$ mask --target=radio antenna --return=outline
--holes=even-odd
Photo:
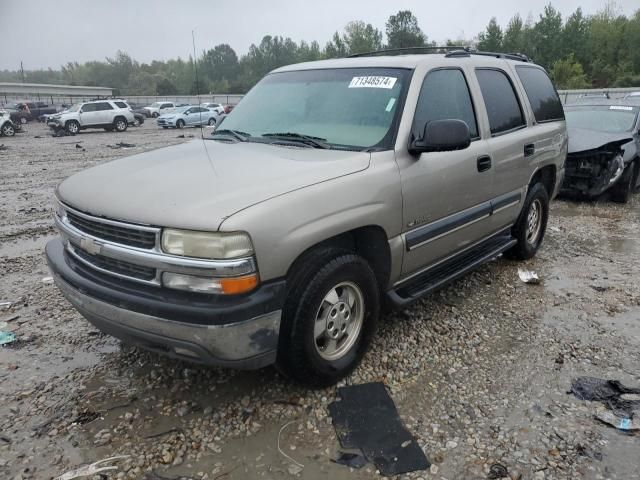
[[[197,60],[195,42],[195,38],[194,29],[192,32],[193,58],[194,65],[195,81],[196,93],[198,101],[198,108],[201,104],[199,88],[199,81],[198,77]],[[199,112],[200,118],[200,124],[201,136],[204,141],[204,135],[202,121],[202,112]]]

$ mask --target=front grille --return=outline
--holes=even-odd
[[[92,255],[78,248],[73,248],[73,252],[75,255],[98,268],[114,273],[142,280],[151,281],[156,277],[156,269],[154,268],[137,265],[119,260],[114,259],[100,255]]]
[[[69,223],[79,230],[92,236],[101,239],[138,248],[151,249],[155,247],[156,240],[156,236],[154,232],[137,229],[134,227],[126,227],[113,225],[90,219],[78,215],[68,210],[66,214]]]

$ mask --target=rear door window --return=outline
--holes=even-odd
[[[517,66],[516,71],[520,80],[522,83],[534,114],[535,118],[538,123],[561,120],[565,118],[563,108],[557,93],[551,81],[545,71],[536,67],[524,66]]]
[[[109,110],[113,110],[113,108],[110,103],[106,102],[100,102],[95,104],[96,106],[96,110],[101,111]]]
[[[470,93],[465,77],[462,71],[458,69],[440,69],[429,72],[424,79],[417,106],[412,129],[413,139],[422,137],[425,125],[429,122],[436,120],[455,119],[464,121],[469,127],[471,138],[478,138],[477,124]]]
[[[523,127],[526,125],[523,114],[517,95],[511,82],[505,72],[495,69],[477,69],[476,73],[488,115],[491,133],[493,135],[503,134]]]
[[[166,103],[164,104],[160,107],[161,109],[168,108],[172,108],[174,104]]]

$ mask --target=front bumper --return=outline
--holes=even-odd
[[[56,284],[63,294],[82,315],[99,329],[125,342],[162,354],[192,362],[243,369],[260,368],[275,362],[282,306],[285,292],[284,281],[265,284],[250,294],[229,298],[160,289],[111,278],[87,268],[68,255],[61,240],[55,238],[46,245],[46,256]]]
[[[585,155],[578,153],[569,155],[567,159],[564,178],[561,191],[565,195],[577,194],[589,197],[595,197],[600,195],[613,186],[620,178],[625,166],[622,156],[618,155],[607,158],[607,156],[600,154]]]
[[[175,118],[174,120],[170,120],[161,118],[160,117],[157,121],[158,126],[167,127],[175,127],[176,122]]]

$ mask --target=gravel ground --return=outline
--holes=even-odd
[[[49,276],[43,254],[44,243],[55,235],[51,218],[51,197],[56,184],[71,173],[112,159],[188,140],[197,130],[163,131],[150,122],[121,134],[93,131],[70,137],[52,138],[44,126],[31,124],[24,134],[0,140],[8,148],[0,152],[0,302],[13,302],[0,308],[0,330],[13,330],[19,341],[0,349],[0,479],[50,479],[80,465],[116,455],[128,455],[105,478],[191,478],[196,479],[309,478],[362,479],[378,477],[373,465],[356,471],[330,462],[339,447],[325,407],[337,397],[335,388],[310,392],[289,383],[270,368],[251,373],[198,367],[126,347],[91,327],[44,278]],[[639,195],[625,207],[605,200],[590,203],[554,202],[545,244],[535,259],[520,265],[500,258],[408,309],[387,315],[371,351],[345,384],[382,380],[388,387],[404,421],[433,464],[430,470],[398,477],[404,479],[486,479],[493,464],[504,465],[511,479],[640,479],[640,436],[627,436],[593,418],[600,405],[578,400],[566,393],[574,376],[591,375],[640,386],[640,199]],[[518,280],[517,267],[535,270],[543,280],[541,285],[527,285]],[[136,144],[133,148],[109,148],[119,142]],[[278,451],[278,438],[283,451],[303,467],[296,465]]]

